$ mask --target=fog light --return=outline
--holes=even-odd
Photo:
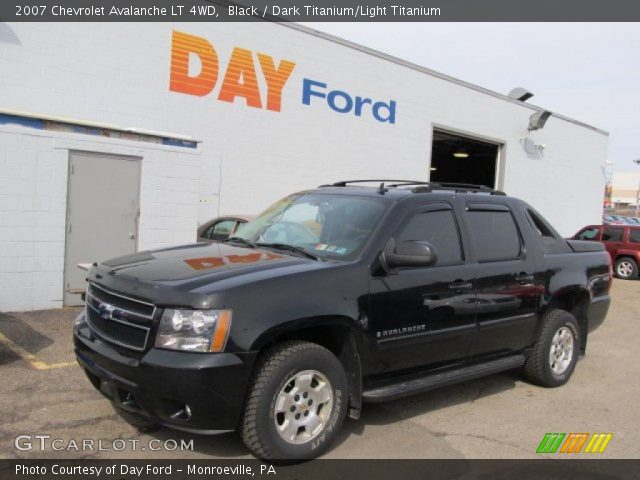
[[[179,410],[170,416],[171,419],[177,420],[181,420],[186,421],[190,420],[192,415],[190,407],[186,404],[185,404],[183,408]]]

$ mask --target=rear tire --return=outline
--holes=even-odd
[[[580,350],[580,331],[578,323],[574,316],[569,312],[557,309],[548,313],[543,321],[542,329],[530,355],[525,364],[524,371],[525,377],[531,382],[549,388],[561,386],[569,380],[575,368]]]
[[[263,356],[252,379],[239,429],[242,438],[246,446],[259,458],[269,460],[300,460],[314,458],[322,454],[332,443],[346,416],[348,399],[346,374],[339,360],[329,351],[320,345],[301,341],[288,341],[274,347]]]
[[[632,279],[637,279],[639,270],[637,262],[633,258],[627,257],[622,257],[617,260],[615,266],[614,272],[616,277],[627,280]]]

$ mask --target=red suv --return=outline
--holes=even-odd
[[[592,225],[584,228],[572,238],[579,240],[599,241],[603,243],[611,256],[614,267],[614,273],[618,278],[627,279],[633,279],[638,278],[640,259],[640,226],[619,225]]]

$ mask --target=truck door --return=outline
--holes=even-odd
[[[614,262],[618,255],[618,251],[623,247],[624,234],[625,230],[624,227],[605,226],[603,230],[602,237],[602,241],[604,244],[606,249],[610,254]]]
[[[371,280],[371,329],[374,336],[375,348],[371,365],[373,373],[378,373],[415,368],[434,368],[439,366],[464,362],[468,353],[475,327],[475,299],[473,266],[467,263],[461,239],[458,221],[450,203],[432,203],[422,205],[409,213],[392,237],[397,242],[412,240],[424,240],[432,245],[437,256],[436,264],[428,267],[404,268]]]
[[[506,204],[488,204],[467,202],[465,212],[465,220],[471,243],[477,286],[476,314],[478,331],[471,350],[470,357],[506,354],[529,346],[537,324],[537,307],[541,288],[535,281],[536,262],[534,257],[525,251],[523,237],[518,227],[513,213]]]

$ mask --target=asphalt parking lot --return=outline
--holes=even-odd
[[[330,458],[533,458],[537,447],[546,432],[569,432],[614,433],[605,453],[579,455],[612,458],[638,458],[640,454],[640,389],[638,353],[640,342],[640,281],[628,282],[616,280],[613,289],[613,304],[605,324],[590,337],[587,355],[581,359],[572,380],[562,388],[549,390],[528,384],[513,371],[384,404],[366,405],[360,421],[348,420],[337,444],[326,456]],[[227,434],[213,437],[190,435],[163,428],[142,434],[116,414],[108,401],[95,391],[73,359],[70,331],[78,308],[24,313],[0,313],[0,376],[2,383],[0,395],[0,458],[251,458],[236,434]],[[52,450],[48,441],[44,452],[37,448],[18,450],[14,444],[18,435],[50,435],[63,450]],[[170,449],[175,441],[193,441],[193,451],[149,450],[150,440],[157,449],[167,440]],[[86,439],[94,440],[94,449],[79,452],[69,446],[71,440],[79,443]],[[117,451],[112,448],[114,439],[126,440],[126,449]],[[99,451],[98,446],[112,449]]]

